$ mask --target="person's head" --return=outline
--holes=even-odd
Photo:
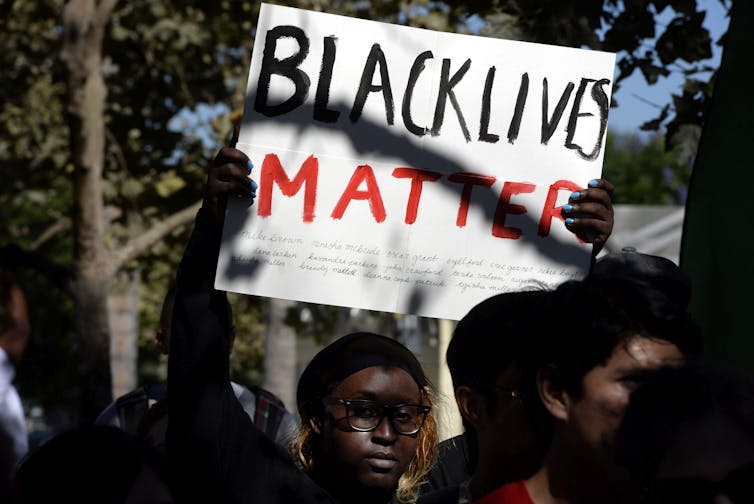
[[[626,467],[631,478],[631,485],[622,488],[624,494],[632,495],[635,502],[666,504],[681,502],[691,504],[737,504],[754,502],[754,488],[751,481],[754,476],[754,381],[744,375],[709,367],[692,366],[663,370],[634,392],[616,439],[616,451],[618,463]]]
[[[161,310],[159,325],[155,335],[155,340],[158,348],[163,355],[169,354],[172,321],[176,292],[176,287],[171,287],[166,293]],[[226,301],[228,317],[230,321],[230,347],[233,347],[235,336],[235,328],[233,322],[233,317],[231,305]]]
[[[299,381],[297,399],[302,426],[294,447],[294,456],[300,466],[329,491],[345,501],[357,498],[359,502],[388,501],[396,491],[400,502],[414,499],[420,483],[434,461],[437,447],[437,427],[432,411],[432,388],[415,356],[401,344],[389,338],[371,333],[353,333],[337,340],[318,353],[304,371]]]
[[[541,457],[542,445],[546,445],[546,434],[537,428],[532,399],[538,402],[532,372],[538,346],[542,339],[540,311],[552,293],[547,291],[526,291],[496,295],[476,305],[458,324],[447,349],[446,358],[453,382],[456,399],[467,434],[470,457],[469,471],[473,473],[479,462],[495,465],[495,471],[504,480],[512,481],[526,477],[537,468]],[[499,474],[506,471],[511,474]]]
[[[118,428],[107,426],[97,426],[77,429],[61,434],[43,444],[26,458],[17,472],[16,480],[19,504],[28,504],[56,502],[98,503],[165,503],[173,501],[168,481],[165,461],[156,451]]]
[[[669,301],[674,302],[682,309],[687,309],[691,299],[692,285],[690,277],[678,266],[667,258],[638,252],[629,247],[624,249],[620,252],[607,254],[597,260],[591,270],[591,275],[628,277],[649,284],[652,288],[661,292],[667,297]]]
[[[662,292],[642,282],[619,276],[592,275],[581,281],[571,281],[560,286],[554,293],[551,321],[545,361],[537,376],[537,384],[542,402],[554,421],[554,437],[575,456],[581,458],[584,466],[592,469],[610,467],[612,442],[630,398],[630,393],[660,367],[678,365],[701,352],[701,335],[681,306]]]

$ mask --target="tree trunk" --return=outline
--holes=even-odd
[[[114,397],[118,397],[136,388],[138,381],[137,374],[138,358],[139,314],[139,293],[140,277],[137,271],[130,274],[124,272],[120,275],[118,280],[108,296],[108,304],[110,332],[110,365],[112,376],[112,393]]]
[[[82,273],[77,276],[73,292],[75,311],[74,322],[77,338],[77,351],[79,359],[79,382],[81,395],[79,421],[84,424],[91,423],[97,416],[112,400],[109,354],[109,325],[106,306],[108,289],[100,274]]]
[[[284,322],[288,309],[293,306],[296,302],[280,299],[270,299],[269,316],[265,345],[264,368],[264,376],[263,387],[281,398],[288,409],[294,411],[296,406],[297,360],[297,354],[296,335],[294,330]]]
[[[109,334],[107,314],[107,294],[113,276],[104,244],[102,173],[104,162],[105,138],[104,108],[107,91],[101,71],[101,50],[104,28],[115,1],[103,0],[98,6],[91,0],[71,0],[65,7],[63,13],[63,44],[61,56],[67,71],[68,110],[72,158],[74,169],[74,280],[73,284],[74,314],[80,363],[79,372],[81,400],[80,423],[90,423],[111,400],[111,381],[109,365]]]
[[[115,253],[106,248],[104,238],[103,170],[105,159],[105,104],[107,90],[102,73],[102,45],[106,25],[118,0],[69,0],[63,11],[63,39],[61,57],[66,69],[68,100],[67,107],[73,172],[74,192],[73,226],[74,234],[74,260],[71,287],[74,303],[74,319],[80,363],[79,374],[81,400],[80,423],[90,423],[112,399],[110,363],[110,332],[108,320],[108,295],[116,274],[120,269],[174,229],[191,221],[199,207],[198,203],[177,212],[145,232],[135,236]],[[119,374],[115,386],[117,393],[135,387],[137,327],[131,319],[127,337],[115,336],[114,361]],[[123,316],[138,316],[138,299],[134,297],[129,308],[124,308]],[[123,352],[131,355],[121,360]],[[122,308],[112,307],[117,312]]]

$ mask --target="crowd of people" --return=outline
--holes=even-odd
[[[754,383],[747,376],[702,364],[703,337],[687,313],[692,289],[687,277],[670,261],[633,252],[609,255],[595,262],[585,279],[569,281],[553,289],[502,293],[477,304],[457,325],[446,353],[464,434],[439,442],[440,400],[415,355],[392,338],[363,331],[342,336],[319,352],[303,371],[297,387],[297,421],[269,391],[246,389],[230,381],[229,357],[235,335],[227,296],[213,287],[226,200],[232,196],[254,201],[256,185],[250,178],[252,163],[242,151],[225,147],[210,167],[204,200],[177,274],[176,287],[166,298],[158,338],[169,357],[167,385],[139,389],[115,401],[94,425],[58,435],[19,461],[17,454],[3,458],[17,464],[14,475],[8,469],[4,486],[16,502],[96,502],[423,503],[528,504],[754,502],[754,491],[746,480],[754,468]],[[569,229],[600,251],[612,229],[611,184],[597,179],[573,194],[562,214]]]

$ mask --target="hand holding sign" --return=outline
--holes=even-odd
[[[587,188],[574,192],[569,198],[569,203],[563,206],[561,212],[567,227],[582,240],[588,243],[593,243],[593,256],[597,255],[604,245],[612,231],[614,215],[612,204],[612,194],[615,187],[609,182],[601,178],[590,181]]]
[[[253,165],[246,154],[237,149],[227,146],[219,151],[209,169],[202,207],[205,214],[218,224],[222,223],[229,195],[243,198],[250,205],[256,196],[257,183],[249,178]]]
[[[437,32],[263,4],[260,14],[238,148],[258,163],[259,199],[254,207],[234,198],[229,199],[216,280],[217,289],[312,302],[457,319],[477,302],[497,292],[522,289],[533,284],[554,285],[584,273],[589,264],[592,240],[599,249],[612,229],[611,184],[599,180],[615,56],[607,53]],[[224,183],[239,174],[230,166]],[[597,185],[584,188],[583,182],[594,179]]]

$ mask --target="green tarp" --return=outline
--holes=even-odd
[[[691,276],[694,286],[691,311],[705,333],[705,352],[710,358],[754,370],[754,1],[738,0],[734,4],[720,69],[707,120],[704,127],[689,189],[681,250],[681,267]]]

